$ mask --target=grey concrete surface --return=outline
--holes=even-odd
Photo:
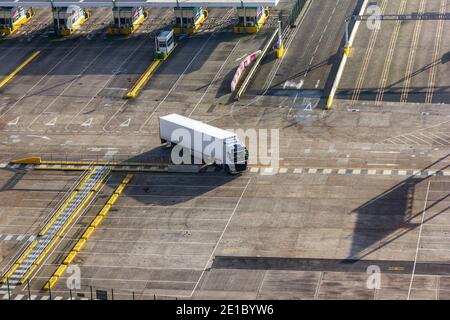
[[[235,35],[229,32],[236,12],[226,9],[210,9],[210,19],[198,34],[184,39],[171,57],[158,70],[136,100],[124,100],[122,96],[152,60],[155,32],[169,25],[173,14],[168,10],[154,10],[138,32],[128,37],[112,38],[104,33],[110,18],[109,10],[93,10],[93,15],[75,35],[58,40],[45,36],[50,16],[48,10],[40,10],[23,30],[0,42],[0,75],[5,76],[33,51],[42,50],[41,55],[0,91],[0,164],[25,156],[40,156],[48,160],[99,160],[163,162],[168,160],[167,150],[160,149],[157,116],[174,112],[227,129],[279,129],[280,168],[290,169],[274,175],[266,175],[250,171],[240,176],[227,176],[223,172],[181,173],[138,173],[75,261],[81,272],[82,287],[78,292],[89,298],[90,289],[114,289],[116,298],[131,299],[133,291],[137,299],[211,298],[216,299],[261,299],[274,298],[297,299],[448,299],[450,290],[448,267],[448,176],[413,177],[394,174],[400,170],[449,170],[449,110],[447,104],[433,104],[388,102],[388,90],[380,106],[362,93],[355,106],[341,99],[331,111],[323,111],[312,97],[297,95],[288,89],[279,94],[246,97],[238,103],[232,100],[229,85],[237,66],[245,55],[262,47],[273,26],[274,19],[257,35]],[[4,240],[9,235],[35,236],[40,224],[80,173],[19,170],[4,168],[0,170],[0,268],[4,267],[26,240]],[[124,174],[114,173],[83,215],[74,224],[31,279],[32,294],[43,295],[41,288],[123,178]],[[308,19],[324,21],[331,16],[331,22],[339,24],[355,2],[347,1],[331,15],[334,6],[318,1]],[[369,39],[361,28],[343,86],[357,79],[354,72],[359,71]],[[293,37],[292,48],[315,44],[323,29],[310,33],[313,23]],[[335,28],[325,33],[320,54],[325,56],[336,49],[342,35]],[[366,269],[369,263],[382,267],[381,289],[368,289]],[[284,68],[293,74],[304,69],[305,55],[300,61],[295,50],[287,53]],[[343,174],[302,173],[294,171],[301,167],[343,169]],[[67,272],[54,289],[54,294],[67,297]],[[435,84],[445,94],[445,74],[439,66]],[[328,66],[310,73],[312,78],[327,78]],[[377,170],[375,175],[354,175],[346,170]],[[260,70],[261,79],[268,79],[270,71],[264,67]],[[380,31],[378,41],[387,42],[391,36]],[[386,10],[398,10],[399,6],[389,2]],[[416,57],[418,65],[426,62],[418,51]],[[22,295],[27,288],[17,287],[13,293]],[[408,10],[415,10],[416,1],[408,1]],[[426,36],[417,46],[430,46]],[[376,81],[368,73],[363,83]],[[263,163],[252,163],[252,169],[259,169]]]
[[[357,34],[356,40],[350,54],[349,60],[337,95],[342,99],[348,100],[351,105],[358,105],[360,101],[374,101],[378,105],[384,102],[417,103],[448,103],[448,80],[445,75],[449,73],[448,55],[449,49],[445,31],[449,25],[448,21],[388,21],[382,22],[380,30],[370,30],[367,24],[363,22]],[[376,3],[385,14],[398,14],[418,12],[448,12],[449,2],[444,0],[426,1],[418,0],[416,1],[377,1]]]

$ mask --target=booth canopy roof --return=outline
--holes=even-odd
[[[67,7],[73,5],[81,7],[89,7],[93,8],[98,7],[113,7],[114,5],[118,7],[133,7],[137,6],[152,7],[202,7],[242,7],[240,6],[251,7],[266,6],[273,7],[278,4],[279,0],[198,0],[119,0],[52,0],[0,0],[0,7],[14,7],[18,6],[29,7],[49,7],[53,5],[55,7]]]

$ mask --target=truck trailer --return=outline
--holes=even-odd
[[[182,153],[186,152],[200,163],[213,164],[220,166],[229,174],[237,174],[247,170],[248,156],[248,151],[245,145],[239,139],[237,134],[176,114],[171,114],[159,118],[160,120],[160,138],[162,144],[167,143],[181,147]]]

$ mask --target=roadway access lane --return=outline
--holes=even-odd
[[[330,73],[337,60],[340,45],[344,35],[345,17],[350,15],[355,11],[358,0],[340,0],[334,1],[318,0],[311,2],[310,7],[305,7],[305,14],[303,19],[299,24],[291,41],[287,41],[287,51],[281,63],[274,61],[263,63],[248,92],[255,94],[270,89],[269,93],[275,91],[279,94],[279,90],[286,89],[307,91],[312,90],[317,91],[321,95],[329,80]]]
[[[449,99],[449,45],[444,31],[450,27],[450,21],[383,21],[379,30],[370,30],[364,21],[359,29],[338,91],[338,97],[343,100],[349,101],[352,106],[358,105],[365,101],[379,106],[385,102],[416,103],[448,103]],[[383,14],[399,14],[435,12],[447,13],[450,6],[450,0],[437,0],[389,1],[381,0],[376,2]]]

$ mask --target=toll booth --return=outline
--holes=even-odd
[[[115,34],[128,35],[133,33],[143,22],[148,16],[147,10],[146,12],[143,7],[113,7],[113,22],[107,31],[111,34]]]
[[[15,7],[0,7],[0,34],[9,35],[25,23],[32,17],[34,13],[32,8]]]
[[[206,8],[200,7],[185,7],[187,8],[176,7],[174,10],[175,16],[175,20],[173,24],[173,30],[175,34],[187,33],[190,34],[194,33],[204,22],[208,16],[208,12]]]
[[[70,35],[76,30],[89,18],[90,14],[86,9],[75,6],[68,7],[53,7],[52,10],[54,27],[57,35],[64,36]]]
[[[168,56],[172,53],[176,46],[173,29],[170,31],[164,31],[162,32],[156,37],[155,42],[156,50],[154,55],[154,59],[157,60],[166,60]]]
[[[267,7],[243,7],[237,8],[239,19],[238,24],[234,28],[234,33],[255,33],[259,31],[264,24],[269,15],[269,11]]]

